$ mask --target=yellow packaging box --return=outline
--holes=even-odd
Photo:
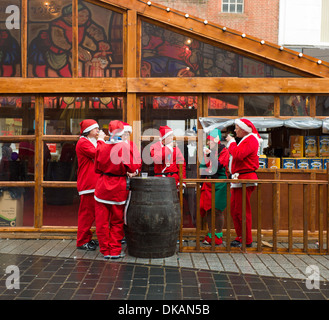
[[[319,156],[322,157],[329,157],[329,136],[319,136],[318,138],[318,142]]]
[[[294,158],[299,158],[304,157],[304,137],[302,136],[290,136],[290,156]]]
[[[305,136],[304,140],[305,152],[305,157],[317,157],[318,152],[317,151],[318,144],[317,141],[317,137],[315,136]]]
[[[281,159],[279,158],[273,157],[269,157],[268,160],[268,168],[271,169],[280,169],[281,167]]]

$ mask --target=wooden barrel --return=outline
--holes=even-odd
[[[125,233],[127,244],[128,254],[135,257],[146,258],[162,258],[174,255],[176,250],[181,221],[180,206],[175,179],[173,178],[150,177],[146,178],[135,177],[131,179],[131,197],[129,206],[127,212],[127,224],[125,227]]]

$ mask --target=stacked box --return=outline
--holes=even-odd
[[[329,157],[329,136],[319,136],[318,138],[318,142],[319,156],[322,157]]]
[[[315,136],[305,136],[304,141],[305,141],[304,145],[305,149],[305,157],[317,157],[317,137]]]
[[[285,169],[296,169],[296,159],[294,158],[282,158],[282,168]]]
[[[320,158],[311,158],[313,159],[308,159],[309,161],[309,168],[315,170],[322,170],[323,166],[323,160]]]
[[[259,160],[259,167],[260,169],[264,169],[268,167],[267,165],[268,161],[268,160],[265,155],[260,155]]]
[[[304,156],[304,137],[302,136],[290,136],[290,156],[294,158],[300,158]]]
[[[274,157],[269,157],[268,160],[268,168],[273,169],[280,169],[281,167],[280,163],[282,159]]]
[[[309,159],[305,158],[297,158],[296,161],[296,168],[299,169],[309,169]]]

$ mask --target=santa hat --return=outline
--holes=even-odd
[[[114,120],[109,123],[109,131],[111,136],[121,136],[124,132],[124,125],[122,121],[116,120]]]
[[[221,137],[221,131],[219,129],[215,129],[210,132],[210,133],[207,137],[207,139],[215,142],[216,143],[220,143]]]
[[[86,119],[81,122],[80,123],[80,134],[86,133],[96,128],[99,128],[99,126],[97,122],[95,120],[91,119]]]
[[[260,143],[262,140],[257,130],[254,125],[250,120],[246,119],[236,119],[235,122],[235,124],[241,128],[243,130],[249,133],[250,133],[254,134],[259,141]]]
[[[132,133],[132,125],[131,127],[128,123],[124,123],[123,121],[124,129],[124,131],[127,132]]]
[[[162,140],[169,136],[171,134],[173,134],[173,130],[170,127],[166,126],[160,126],[159,130],[160,134],[160,140]]]

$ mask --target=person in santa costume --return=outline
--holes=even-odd
[[[201,178],[210,179],[227,179],[226,171],[229,161],[229,155],[228,151],[224,145],[220,143],[221,139],[221,132],[217,129],[213,129],[207,137],[207,141],[208,147],[204,147],[204,156],[200,166],[200,170]],[[227,191],[226,183],[215,183],[215,244],[218,245],[222,244],[222,230],[224,223],[224,217],[223,212],[227,204],[227,197],[226,195]],[[211,226],[212,228],[211,219],[212,195],[212,183],[203,183],[201,190],[200,203],[200,214],[202,217],[206,216],[208,228],[208,233],[205,237],[203,243],[209,245],[211,244]]]
[[[122,247],[121,241],[124,236],[124,211],[129,192],[127,185],[127,178],[137,175],[141,167],[140,154],[132,150],[129,145],[122,140],[122,136],[124,132],[124,125],[122,121],[114,120],[109,123],[110,141],[105,144],[105,133],[100,131],[97,143],[97,148],[95,160],[95,171],[101,175],[97,181],[95,190],[96,210],[96,233],[99,241],[100,251],[104,256],[105,259],[118,259],[125,255],[121,253]]]
[[[173,138],[173,131],[170,127],[166,126],[160,126],[159,130],[160,134],[160,141],[152,145],[150,149],[151,156],[154,162],[154,172],[156,177],[171,177],[175,178],[177,189],[179,188],[179,164],[183,164],[183,179],[186,179],[186,163],[184,158],[179,148],[175,146]],[[185,187],[185,184],[182,186]]]
[[[78,214],[77,248],[85,250],[95,250],[97,245],[96,241],[92,240],[92,233],[90,229],[95,220],[95,204],[94,193],[97,180],[99,176],[94,169],[94,161],[96,153],[97,139],[99,131],[99,127],[96,121],[91,119],[85,119],[80,124],[80,131],[81,135],[76,146],[76,152],[78,164],[77,177],[77,189],[80,196],[80,204]]]
[[[236,136],[241,139],[238,145],[232,136],[228,135],[226,139],[227,141],[227,147],[230,155],[229,168],[232,179],[250,179],[254,180],[258,179],[257,175],[255,171],[259,168],[259,149],[261,141],[262,141],[257,130],[251,121],[247,119],[235,119],[235,128]],[[237,235],[234,241],[231,242],[231,246],[238,247],[242,245],[242,183],[231,183],[231,214]],[[252,183],[246,185],[246,247],[252,247],[252,234],[251,230],[252,224],[252,216],[250,204],[250,199],[252,192],[256,189],[256,184]]]

